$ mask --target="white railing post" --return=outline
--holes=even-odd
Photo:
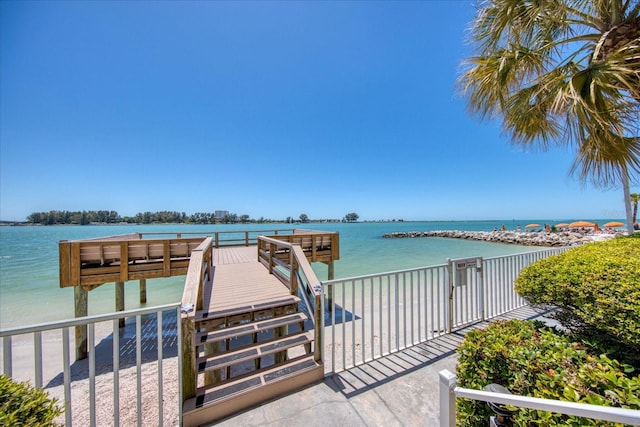
[[[451,259],[447,259],[447,266],[445,278],[447,293],[448,291],[448,299],[447,303],[445,307],[446,313],[446,329],[447,333],[452,333],[454,321],[453,314],[454,307],[453,302],[454,295],[453,270],[453,265]]]
[[[12,370],[12,340],[11,336],[3,337],[3,374],[7,376],[11,377],[13,373]]]
[[[482,257],[480,257],[477,264],[476,273],[476,278],[478,294],[478,301],[480,313],[480,318],[483,322],[486,318],[485,307],[485,298],[484,271],[484,261]]]
[[[456,419],[456,403],[454,390],[456,383],[456,375],[446,370],[439,371],[439,388],[440,410],[440,427],[455,427]]]

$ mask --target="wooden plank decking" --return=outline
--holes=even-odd
[[[289,289],[265,268],[257,259],[257,246],[235,247],[213,248],[213,290],[204,289],[203,309],[214,312],[253,305],[260,302],[285,298],[290,295]]]

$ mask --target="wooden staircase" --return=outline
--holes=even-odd
[[[324,373],[323,365],[314,359],[312,348],[314,331],[305,331],[306,314],[298,310],[300,299],[294,295],[247,306],[217,310],[213,313],[203,312],[196,313],[196,330],[195,341],[197,362],[198,387],[194,398],[186,400],[183,406],[183,426],[194,426],[209,423],[314,382],[322,380]]]

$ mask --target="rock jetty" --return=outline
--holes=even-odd
[[[623,234],[619,233],[584,233],[567,231],[550,233],[544,232],[491,231],[493,232],[475,231],[439,230],[440,231],[410,232],[397,232],[384,234],[382,238],[416,238],[429,237],[452,238],[521,245],[528,246],[557,247],[576,246],[595,241],[607,240]]]

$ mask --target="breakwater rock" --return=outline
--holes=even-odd
[[[477,231],[439,230],[440,231],[410,232],[397,232],[384,234],[382,238],[414,238],[429,237],[452,238],[521,245],[528,246],[556,247],[575,246],[595,241],[607,240],[622,234],[618,233],[592,233],[566,232],[556,232],[552,233],[544,232],[530,232],[496,231],[489,232]]]

